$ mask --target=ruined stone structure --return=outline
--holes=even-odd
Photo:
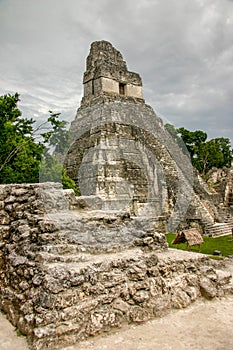
[[[190,203],[188,210],[182,221],[181,226],[185,227],[189,227],[190,224],[199,228],[202,232],[204,234],[215,237],[215,236],[231,234],[233,226],[233,207],[232,203],[233,183],[233,168],[216,169],[212,169],[207,175],[207,182],[203,181],[196,171],[194,179],[194,185],[193,187],[195,194],[193,199]]]
[[[217,169],[212,169],[207,175],[207,183],[212,191],[214,194],[215,192],[216,198],[218,195],[218,205],[221,205],[225,207],[232,207],[233,205],[233,165],[231,168]]]
[[[206,231],[213,236],[224,234],[231,234],[233,227],[233,167],[230,168],[218,169],[212,169],[208,174],[207,184],[212,195],[212,201],[215,205],[216,211],[215,221],[215,225],[211,228]]]
[[[164,129],[162,121],[142,99],[142,83],[139,75],[128,71],[120,53],[107,41],[92,43],[90,54],[87,59],[87,70],[84,75],[84,95],[75,120],[72,124],[72,144],[64,162],[68,173],[77,182],[82,194],[75,198],[73,190],[62,190],[61,184],[49,183],[0,186],[0,309],[6,313],[9,320],[27,337],[30,348],[36,350],[55,349],[128,323],[139,323],[164,314],[173,308],[184,308],[202,296],[209,299],[232,292],[231,277],[224,269],[224,264],[210,260],[207,256],[174,250],[169,250],[164,233],[167,229],[176,227],[187,219],[193,222],[200,219],[207,224],[215,222],[216,212],[209,199],[213,195],[201,185],[201,179],[195,178],[193,192],[193,171],[187,156],[183,154]]]
[[[161,221],[165,231],[172,231],[189,227],[196,224],[203,233],[214,235],[230,232],[232,225],[232,211],[228,216],[220,214],[219,202],[221,198],[211,191],[198,174],[195,174],[189,159],[171,138],[170,134],[165,131],[162,120],[157,116],[151,107],[146,104],[142,97],[142,81],[138,74],[129,72],[120,52],[115,49],[109,42],[101,41],[92,43],[83,79],[84,89],[84,96],[71,127],[72,143],[65,160],[65,165],[68,174],[77,184],[83,196],[93,196],[98,197],[98,209],[105,210],[127,210],[131,216],[150,217],[161,230]],[[233,188],[229,184],[226,196],[224,203],[231,201]],[[92,201],[92,209],[96,209],[96,202]]]
[[[181,208],[186,210],[190,197],[190,191],[186,188],[192,188],[193,171],[188,157],[184,155],[165,130],[162,121],[155,113],[150,106],[146,105],[142,97],[142,83],[139,75],[128,71],[121,54],[106,41],[92,43],[87,62],[87,69],[84,75],[84,96],[75,119],[71,124],[72,143],[65,161],[65,166],[70,177],[75,180],[83,196],[98,196],[102,201],[102,210],[126,210],[133,216],[142,216],[153,217],[154,221],[163,219],[165,227],[169,222],[170,228],[178,223],[183,214]]]
[[[222,266],[203,255],[167,249],[167,245],[164,235],[155,231],[150,223],[132,221],[125,213],[110,213],[100,216],[84,207],[83,200],[74,197],[73,191],[63,191],[60,184],[44,183],[46,184],[0,185],[0,309],[4,311],[9,319],[27,338],[30,348],[35,350],[56,349],[102,332],[119,327],[125,323],[139,323],[167,313],[170,309],[186,307],[199,298],[204,297],[210,299],[233,291],[229,283],[231,276]],[[114,240],[125,233],[129,238],[122,247],[113,246]]]
[[[92,43],[90,53],[87,59],[87,70],[84,74],[83,85],[84,83],[84,96],[82,102],[83,106],[93,102],[96,103],[101,96],[111,96],[115,98],[119,96],[124,97],[133,98],[139,102],[143,102],[142,91],[142,82],[139,74],[128,71],[126,64],[120,52],[115,49],[109,42],[103,41]]]

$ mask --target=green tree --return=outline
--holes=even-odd
[[[217,138],[207,141],[207,134],[203,131],[199,130],[195,131],[190,131],[182,127],[176,129],[172,124],[166,124],[165,127],[181,147],[184,152],[184,148],[179,140],[182,139],[190,155],[193,166],[204,176],[208,171],[214,167],[218,168],[229,167],[231,166],[232,156],[232,151],[230,141],[228,138]]]
[[[60,115],[60,113],[54,113],[51,111],[49,111],[50,117],[49,115],[48,121],[51,125],[52,129],[50,131],[43,133],[42,134],[44,140],[45,141],[43,142],[48,144],[50,148],[54,148],[54,153],[58,155],[60,157],[66,153],[69,147],[70,140],[70,136],[69,132],[66,128],[67,124],[67,122],[59,119]]]
[[[31,119],[26,119],[21,117],[21,113],[17,106],[19,99],[19,94],[0,96],[0,183],[9,183],[38,182],[39,178],[39,173],[40,161],[44,148],[43,144],[40,142],[35,144],[33,127],[34,121]]]
[[[49,111],[50,116],[47,121],[51,124],[51,129],[47,132],[41,134],[47,147],[46,147],[41,161],[40,174],[40,180],[41,182],[45,181],[62,182],[63,188],[66,189],[70,188],[73,189],[76,195],[80,194],[77,188],[75,183],[66,173],[66,169],[62,165],[65,156],[68,150],[70,142],[70,133],[66,128],[67,122],[59,119],[61,113],[54,113],[51,111]]]
[[[63,186],[64,189],[73,189],[76,195],[79,195],[80,193],[76,186],[75,182],[66,174],[66,171],[59,159],[55,156],[51,155],[48,150],[49,149],[45,149],[41,160],[40,173],[40,182],[61,182]]]
[[[201,143],[205,142],[207,138],[207,134],[204,132],[200,130],[199,130],[192,132],[182,127],[175,130],[177,131],[179,136],[181,137],[187,148],[190,154],[192,160],[194,156],[195,158],[196,151],[200,145]]]
[[[229,167],[231,166],[232,152],[230,147],[230,143],[229,139],[223,138],[217,138],[200,144],[196,151],[196,155],[193,159],[193,164],[198,170],[201,174],[205,175],[208,171],[214,167],[218,168]]]
[[[60,113],[53,113],[50,111],[50,115],[47,122],[43,124],[36,129],[33,128],[34,120],[30,119],[22,118],[21,113],[17,106],[18,102],[20,101],[18,92],[17,94],[0,96],[0,183],[23,183],[45,181],[55,181],[62,182],[64,188],[70,188],[74,189],[76,194],[79,194],[75,184],[67,175],[65,170],[62,165],[62,157],[68,149],[69,143],[69,133],[66,129],[66,122],[59,119]],[[50,125],[50,130],[44,133],[41,132],[42,127]],[[35,139],[38,135],[39,132],[41,141],[36,143]],[[54,155],[48,151],[52,146]]]

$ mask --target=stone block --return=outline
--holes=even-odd
[[[217,294],[217,288],[215,284],[209,279],[205,277],[202,277],[200,281],[200,289],[202,296],[206,297],[204,298],[210,299],[214,298]]]

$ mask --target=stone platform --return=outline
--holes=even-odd
[[[99,212],[91,213],[81,212],[80,215],[69,210],[69,204],[59,184],[34,184],[32,185],[8,185],[0,186],[1,213],[0,288],[0,308],[6,313],[9,320],[27,337],[29,345],[33,350],[54,349],[68,345],[97,334],[115,329],[126,323],[140,323],[164,314],[175,308],[186,307],[199,298],[204,297],[210,299],[232,291],[232,287],[229,283],[231,276],[221,268],[218,262],[213,261],[204,255],[168,249],[164,234],[153,230],[153,222],[141,218],[133,219],[124,214],[112,213],[104,216]]]
[[[34,319],[35,325],[33,331],[28,337],[33,349],[55,349],[68,344],[74,343],[88,337],[119,327],[125,323],[142,323],[154,317],[163,315],[173,308],[184,308],[202,296],[211,299],[217,296],[222,296],[227,291],[227,284],[231,278],[229,274],[216,268],[205,256],[184,252],[170,251],[158,253],[144,253],[139,249],[133,249],[118,253],[92,256],[86,262],[55,262],[51,263],[43,262],[43,281],[34,299],[35,309]]]

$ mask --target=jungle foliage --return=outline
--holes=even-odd
[[[180,128],[176,128],[170,124],[166,124],[165,127],[167,131],[171,134],[174,139],[180,146],[184,152],[189,153],[191,161],[194,167],[199,171],[201,175],[205,175],[209,170],[215,167],[216,168],[230,167],[233,158],[232,155],[232,151],[230,141],[228,138],[218,138],[212,139],[207,141],[207,135],[204,131],[198,130],[194,131],[190,131],[182,127]]]
[[[77,195],[77,189],[75,183],[67,176],[59,155],[64,154],[69,145],[69,133],[66,129],[66,122],[59,119],[61,113],[54,113],[49,110],[49,116],[47,121],[34,128],[35,120],[23,118],[18,106],[20,99],[18,93],[0,96],[0,184],[15,183],[33,183],[45,181],[54,181],[62,182],[64,188],[73,188]],[[53,153],[50,152],[51,146],[53,149]]]

